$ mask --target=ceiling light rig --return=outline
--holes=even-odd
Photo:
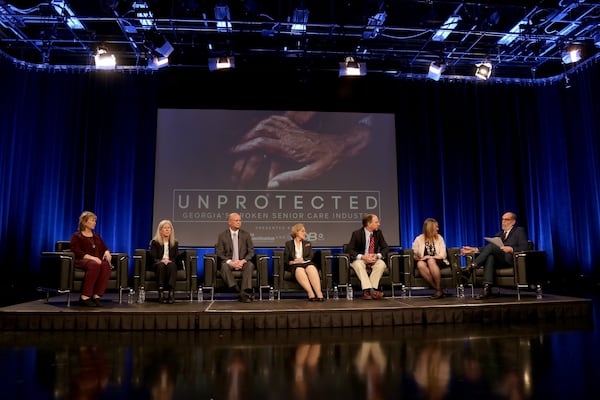
[[[306,33],[309,11],[306,9],[299,8],[294,10],[292,19],[292,23],[290,33],[293,35],[301,35]]]
[[[427,78],[435,81],[439,81],[440,78],[446,67],[446,65],[441,61],[432,61],[429,67]]]
[[[107,70],[115,69],[116,65],[116,58],[113,54],[109,53],[107,48],[103,46],[99,46],[94,57],[96,69],[100,69]]]
[[[476,68],[475,75],[475,77],[481,80],[486,80],[490,78],[492,71],[493,66],[488,60],[475,64]]]
[[[367,72],[366,67],[366,63],[362,62],[357,62],[354,57],[347,56],[344,61],[339,63],[339,76],[364,76]]]

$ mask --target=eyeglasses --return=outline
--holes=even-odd
[[[514,219],[510,218],[503,218],[500,220],[505,221],[510,221]]]

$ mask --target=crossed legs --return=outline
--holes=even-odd
[[[417,261],[417,268],[421,276],[436,290],[434,295],[438,295],[442,293],[441,284],[441,274],[440,269],[437,263],[437,260],[433,258],[430,258],[426,260],[421,260]]]

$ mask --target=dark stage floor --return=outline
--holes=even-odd
[[[590,319],[592,314],[592,302],[588,299],[548,294],[539,299],[532,292],[524,293],[519,301],[515,292],[504,289],[491,298],[484,300],[477,300],[468,294],[465,298],[457,298],[451,291],[444,299],[430,300],[428,291],[413,292],[411,298],[387,297],[381,300],[365,300],[359,297],[352,300],[341,299],[322,302],[310,302],[303,298],[286,298],[272,301],[266,300],[242,303],[226,297],[212,301],[191,301],[184,297],[179,297],[175,304],[161,304],[149,297],[144,304],[128,304],[125,298],[121,304],[117,294],[106,294],[103,308],[90,308],[78,306],[76,300],[68,308],[66,295],[51,297],[48,302],[43,299],[0,308],[0,328],[22,330],[191,330],[323,328],[399,326],[419,324],[538,321],[545,322],[567,319]]]
[[[66,308],[66,296],[51,297],[50,302],[38,300],[0,308],[0,384],[6,399],[278,399],[520,399],[597,398],[597,378],[600,374],[600,331],[598,327],[598,293],[576,297],[547,294],[539,301],[533,294],[525,294],[519,302],[513,293],[502,291],[498,297],[484,301],[448,297],[437,301],[429,300],[425,291],[409,299],[389,298],[382,301],[342,300],[313,303],[297,298],[243,304],[233,300],[190,302],[182,298],[173,305],[162,305],[150,300],[142,304],[119,304],[115,294],[102,309]]]

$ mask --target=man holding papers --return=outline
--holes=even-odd
[[[528,238],[524,228],[515,226],[516,222],[516,213],[508,212],[502,215],[501,223],[502,230],[493,237],[487,237],[484,239],[488,242],[485,247],[480,248],[465,246],[461,249],[461,254],[470,254],[479,252],[473,263],[469,268],[470,273],[475,268],[482,265],[484,266],[484,286],[482,294],[479,298],[483,299],[491,296],[491,287],[494,282],[494,275],[496,267],[513,266],[513,253],[519,251],[528,250]]]

